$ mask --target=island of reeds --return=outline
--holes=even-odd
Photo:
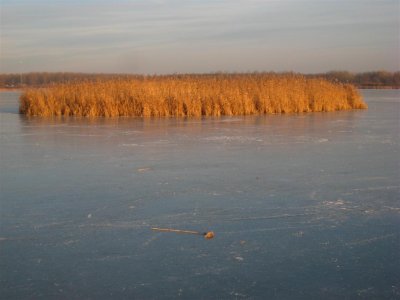
[[[182,117],[234,115],[269,114],[317,112],[323,112],[367,108],[355,86],[347,84],[336,83],[320,78],[311,78],[298,74],[289,73],[285,74],[265,73],[233,74],[219,74],[148,76],[139,76],[127,78],[116,78],[58,83],[47,87],[26,89],[20,97],[20,112],[29,116],[95,116],[114,117],[121,116],[164,117],[171,116]]]

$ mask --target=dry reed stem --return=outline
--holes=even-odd
[[[172,116],[179,117],[268,114],[339,111],[337,110],[362,109],[367,107],[360,95],[354,86],[337,83],[333,83],[323,79],[309,78],[296,74],[222,74],[149,76],[136,79],[115,79],[58,84],[44,88],[27,89],[20,97],[20,112],[29,116],[79,116],[92,117],[96,116],[111,117],[123,116],[164,117]]]

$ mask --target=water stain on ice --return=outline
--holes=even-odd
[[[142,172],[147,172],[151,170],[153,170],[149,167],[145,167],[143,168],[139,168],[138,167],[137,172],[144,173]]]
[[[131,144],[125,143],[119,145],[122,147],[139,147],[143,146],[143,145],[135,143],[129,143]]]
[[[377,236],[366,239],[355,240],[350,242],[346,243],[346,246],[352,246],[365,245],[377,242],[383,240],[392,238],[396,236],[395,232],[391,234],[388,234],[380,236]]]
[[[325,138],[321,138],[316,141],[318,143],[324,143],[329,141],[329,140]]]

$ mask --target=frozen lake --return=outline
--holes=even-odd
[[[369,106],[369,110],[293,115],[191,119],[86,118],[27,118],[18,114],[18,92],[0,92],[0,199],[0,294],[3,299],[334,299],[400,299],[400,122],[400,92],[395,90],[364,90],[363,95]],[[213,230],[217,236],[212,240],[205,240],[200,236],[152,232],[152,226],[204,231]]]

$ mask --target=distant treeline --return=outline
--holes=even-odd
[[[332,71],[327,73],[312,75],[313,76],[321,77],[326,79],[330,81],[334,81],[344,83],[349,83],[354,85],[360,88],[400,88],[400,72],[375,71],[371,72],[357,73],[353,73],[346,71]]]
[[[54,84],[63,83],[86,81],[106,80],[110,79],[125,78],[133,78],[142,77],[144,76],[129,74],[120,74],[86,73],[58,72],[30,72],[32,73],[10,74],[0,74],[0,88],[7,88],[30,87],[42,87]]]
[[[151,77],[153,76],[147,76],[131,74],[112,74],[90,73],[70,73],[58,72],[54,73],[40,72],[31,72],[33,73],[9,74],[0,74],[0,88],[38,87],[46,86],[59,83],[64,83],[86,81],[91,81],[115,79],[135,79],[137,80]],[[352,84],[359,88],[400,88],[400,72],[394,72],[378,71],[359,73],[353,73],[346,71],[332,71],[327,73],[313,74],[308,74],[303,76],[314,78],[318,77],[326,79],[333,82]],[[258,74],[268,74],[266,73],[255,73]],[[271,75],[275,73],[267,73]]]
[[[231,115],[275,114],[288,113],[323,112],[367,108],[356,88],[352,85],[332,82],[321,78],[312,78],[297,74],[290,73],[282,74],[263,73],[241,74],[220,74],[152,76],[132,78],[100,79],[93,81],[77,81],[50,85],[42,88],[26,88],[20,98],[20,112],[29,116],[76,116],[93,117],[100,116],[107,117],[130,116],[153,117],[189,117]]]

